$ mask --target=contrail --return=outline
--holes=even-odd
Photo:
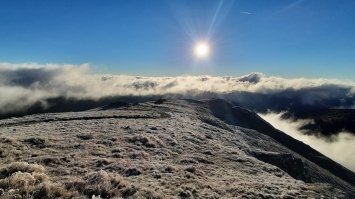
[[[284,12],[300,4],[304,2],[306,0],[298,0],[294,2],[285,7],[278,12],[279,13]]]

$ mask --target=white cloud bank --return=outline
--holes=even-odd
[[[330,158],[346,167],[351,170],[355,172],[355,137],[353,134],[346,132],[340,132],[339,134],[329,137],[310,135],[306,135],[299,130],[299,128],[308,123],[313,122],[310,120],[299,120],[283,119],[281,118],[283,113],[269,113],[265,114],[259,114],[262,118],[268,122],[276,128],[286,133],[296,139],[301,141],[315,149]]]
[[[355,89],[355,82],[345,82],[334,79],[308,79],[302,78],[288,79],[280,77],[268,76],[258,73],[253,73],[242,77],[200,76],[153,77],[132,76],[122,75],[102,75],[90,73],[90,64],[75,65],[67,64],[46,64],[26,63],[20,64],[0,63],[0,113],[5,113],[25,109],[38,101],[45,103],[45,99],[57,97],[84,99],[99,99],[103,97],[116,96],[126,96],[131,95],[135,96],[158,95],[174,95],[176,94],[188,97],[198,96],[202,93],[212,93],[221,96],[235,92],[245,92],[269,94],[282,92],[287,90],[292,91],[296,91],[304,89],[312,89],[307,95],[298,94],[303,102],[308,103],[312,103],[316,100],[331,97],[339,98],[344,97],[352,97]]]

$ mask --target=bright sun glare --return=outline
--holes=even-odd
[[[210,47],[208,43],[206,42],[200,42],[196,44],[195,43],[194,49],[194,53],[197,58],[207,58],[209,56],[210,52]]]

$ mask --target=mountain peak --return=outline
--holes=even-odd
[[[247,75],[240,77],[239,80],[240,81],[246,82],[253,83],[255,84],[260,82],[261,78],[265,77],[266,76],[262,73],[258,72],[254,72],[252,73],[251,73]]]

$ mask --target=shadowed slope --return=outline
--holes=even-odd
[[[279,130],[276,129],[260,117],[254,112],[248,110],[231,104],[224,100],[217,99],[215,100],[207,101],[206,103],[211,111],[213,115],[220,119],[226,123],[232,125],[252,129],[269,136],[274,139],[281,144],[297,153],[318,165],[329,171],[340,178],[348,182],[353,185],[355,185],[355,174],[351,171],[320,153],[302,142],[295,139]]]

